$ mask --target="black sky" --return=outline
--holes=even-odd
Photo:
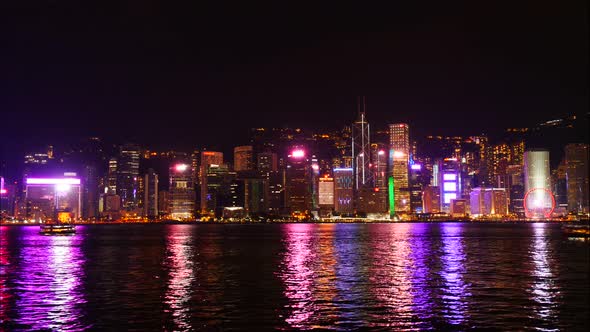
[[[368,118],[375,127],[396,121],[408,121],[415,133],[469,134],[490,131],[509,126],[525,126],[566,114],[586,114],[588,106],[587,62],[588,54],[588,19],[585,1],[514,1],[453,5],[448,2],[396,1],[388,7],[375,7],[365,3],[328,5],[278,1],[270,3],[239,2],[235,3],[191,1],[187,3],[146,1],[98,2],[92,6],[86,1],[20,1],[5,2],[1,5],[0,100],[2,144],[13,145],[97,135],[117,141],[134,140],[142,143],[183,147],[243,144],[249,127],[268,126],[338,127],[354,119],[356,95],[368,95]]]

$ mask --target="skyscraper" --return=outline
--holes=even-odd
[[[253,156],[253,146],[238,146],[234,148],[234,171],[238,172],[243,171],[250,171],[254,169]]]
[[[589,213],[589,207],[589,144],[568,144],[565,148],[567,195],[568,211],[582,213]]]
[[[390,144],[390,163],[391,175],[393,178],[393,188],[394,206],[389,208],[396,213],[402,212],[409,212],[410,210],[409,172],[409,159],[410,151],[409,130],[409,126],[403,123],[389,124]]]
[[[139,146],[132,144],[126,144],[120,147],[119,156],[117,163],[117,180],[116,187],[117,193],[121,198],[122,208],[128,211],[134,210],[137,206],[137,181],[139,174],[140,151]]]
[[[531,149],[524,152],[524,170],[525,196],[524,205],[526,206],[525,213],[527,218],[531,218],[538,219],[550,216],[550,213],[554,207],[554,199],[551,192],[549,151],[542,149]]]
[[[113,195],[117,193],[116,187],[117,189],[117,159],[115,158],[110,158],[108,165],[107,186],[107,193]]]
[[[454,158],[446,158],[439,162],[439,184],[441,192],[440,197],[442,198],[441,205],[441,212],[450,212],[451,200],[462,198],[461,163]]]
[[[188,163],[178,162],[174,162],[170,167],[169,179],[170,183],[169,188],[170,219],[181,220],[189,220],[194,218],[195,203],[194,188],[192,181],[191,167]]]
[[[200,207],[201,213],[207,213],[208,209],[207,197],[208,193],[207,177],[210,165],[219,165],[223,164],[223,152],[205,151],[201,152],[201,161],[199,169],[200,189]]]
[[[353,168],[336,168],[333,170],[334,176],[334,208],[336,213],[343,214],[349,214],[353,212],[353,181],[354,183]]]
[[[306,151],[302,148],[297,147],[293,149],[288,156],[286,172],[286,179],[287,205],[292,215],[293,214],[299,214],[299,215],[310,212],[312,208],[312,182],[311,184],[312,174],[311,163]]]
[[[157,217],[159,213],[158,208],[158,176],[153,169],[149,169],[147,173],[144,176],[144,188],[143,211],[143,215],[148,218],[152,219]]]
[[[366,100],[364,96],[362,97],[358,97],[358,119],[353,123],[352,130],[352,160],[354,176],[354,181],[355,191],[367,185],[372,186],[372,178],[370,154],[370,133],[369,124],[367,121],[365,113],[366,111]]]

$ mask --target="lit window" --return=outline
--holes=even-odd
[[[443,186],[444,192],[456,192],[457,189],[456,184],[455,182],[444,182]]]
[[[456,193],[444,193],[444,203],[446,204],[448,204],[452,201],[450,200],[456,199],[457,196]]]
[[[456,179],[456,174],[450,173],[447,173],[443,174],[443,180],[448,181],[455,181]]]

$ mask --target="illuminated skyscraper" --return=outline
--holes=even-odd
[[[505,188],[485,188],[477,187],[472,190],[470,194],[470,207],[472,216],[504,216],[508,214],[508,195]]]
[[[349,214],[353,212],[353,176],[353,168],[336,168],[333,170],[334,176],[334,208],[336,213],[343,214]]]
[[[238,146],[234,148],[234,171],[238,172],[243,171],[249,171],[254,169],[253,156],[253,146]]]
[[[158,208],[158,176],[153,169],[149,169],[144,178],[144,188],[143,211],[143,215],[149,218],[153,218],[157,217],[159,213]]]
[[[551,192],[549,150],[540,149],[527,150],[524,154],[524,171],[525,193],[525,199],[524,203],[527,208],[525,212],[528,218],[540,219],[548,216],[546,211],[551,211],[554,206],[553,196]]]
[[[117,193],[116,187],[117,189],[117,159],[112,157],[109,161],[108,167],[107,184],[107,193],[113,195]]]
[[[354,181],[355,191],[365,186],[372,186],[372,178],[370,154],[370,133],[369,124],[367,121],[365,113],[366,111],[366,100],[364,96],[358,98],[358,119],[353,123],[352,130],[352,160],[354,175]]]
[[[200,203],[201,213],[207,213],[208,209],[207,199],[208,193],[207,176],[209,169],[210,165],[219,165],[223,164],[223,152],[206,151],[202,151],[201,156],[201,161],[199,170],[200,188]]]
[[[189,220],[194,218],[195,203],[194,188],[192,181],[191,167],[188,163],[176,162],[171,165],[169,172],[169,196],[170,218],[176,220]]]
[[[287,206],[291,213],[298,213],[298,214],[310,212],[312,208],[312,173],[311,162],[307,155],[307,152],[301,148],[294,148],[288,156],[286,172],[286,180]]]
[[[117,194],[120,196],[123,209],[130,211],[137,207],[137,181],[139,174],[140,151],[139,146],[132,144],[126,144],[120,147],[119,157],[117,161],[117,181],[116,186]]]
[[[394,200],[394,206],[389,208],[396,213],[410,212],[409,170],[409,158],[410,152],[409,127],[407,124],[399,123],[398,124],[389,124],[390,144],[390,150],[389,154],[390,162],[391,175],[393,178],[393,186],[394,190],[393,194]]]
[[[451,200],[462,198],[461,163],[454,158],[446,158],[439,162],[439,184],[441,192],[441,212],[450,212],[450,208]]]
[[[568,210],[574,212],[589,213],[589,199],[589,144],[568,144],[565,148],[566,171],[567,185],[567,194]]]

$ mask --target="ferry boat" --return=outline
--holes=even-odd
[[[562,228],[565,234],[569,237],[589,238],[590,236],[590,228],[588,223],[584,223],[580,224],[573,224],[563,225]]]
[[[66,223],[45,223],[47,224],[42,224],[40,227],[40,233],[45,235],[64,234],[74,234],[75,232],[75,226],[74,224]]]
[[[45,223],[40,225],[40,233],[45,235],[62,234],[71,234],[75,233],[75,226],[73,223],[73,216],[70,212],[64,211],[57,211],[57,217],[55,222],[49,221]]]

